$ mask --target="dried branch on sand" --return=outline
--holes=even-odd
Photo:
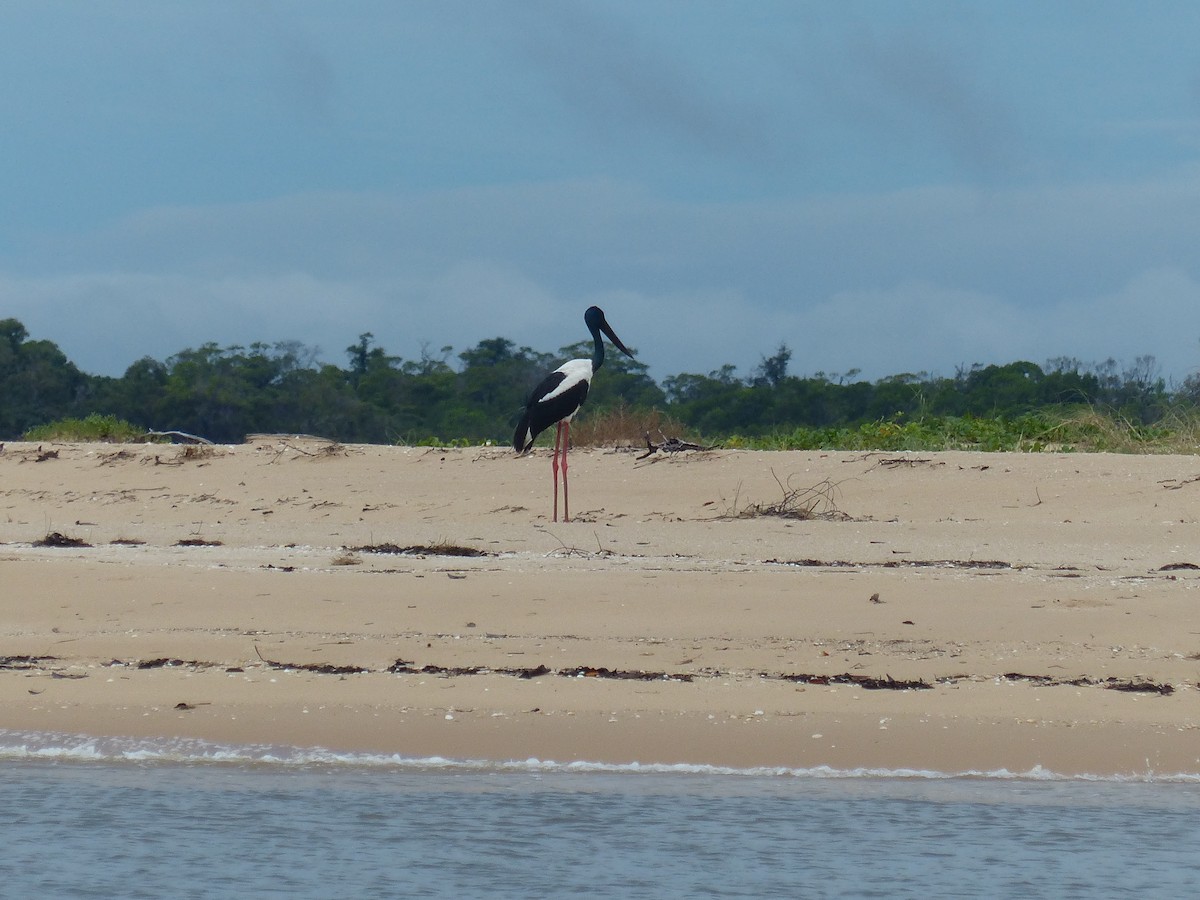
[[[827,478],[817,484],[801,488],[792,487],[793,476],[789,476],[786,483],[780,480],[772,468],[771,473],[783,494],[778,501],[770,503],[757,502],[747,504],[739,509],[737,496],[722,518],[749,518],[763,516],[773,516],[783,518],[806,520],[816,519],[845,521],[852,518],[839,509],[837,503],[838,485]]]
[[[660,433],[663,438],[661,443],[655,444],[651,441],[649,432],[645,432],[644,437],[648,451],[635,459],[642,460],[657,452],[670,453],[676,453],[686,451],[706,451],[715,449],[715,445],[711,446],[705,446],[682,440],[676,437],[666,437]]]

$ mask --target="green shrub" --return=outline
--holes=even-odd
[[[724,447],[765,450],[827,450],[906,451],[972,450],[995,452],[1061,452],[1196,453],[1200,446],[1200,414],[1180,414],[1152,425],[1137,424],[1116,416],[1084,410],[1071,412],[1034,412],[1015,417],[929,416],[907,421],[900,417],[844,427],[800,427],[756,437],[734,435],[719,443]]]
[[[112,415],[102,415],[93,413],[82,419],[74,418],[67,418],[31,428],[24,435],[24,439],[30,441],[66,441],[127,443],[145,440],[147,431]]]

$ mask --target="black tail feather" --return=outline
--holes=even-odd
[[[513,449],[519,453],[525,453],[532,445],[536,435],[531,433],[529,413],[527,409],[523,414],[514,433],[513,442]]]

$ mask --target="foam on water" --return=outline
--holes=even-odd
[[[951,779],[1141,783],[1200,783],[1200,773],[1130,773],[1108,776],[1059,774],[1039,766],[1023,772],[1004,770],[946,772],[909,768],[759,767],[740,768],[705,764],[572,761],[564,762],[534,758],[504,761],[336,751],[323,748],[265,744],[233,745],[195,739],[110,737],[0,729],[0,760],[53,761],[68,762],[263,766],[284,770],[317,767],[346,769],[445,772],[510,772],[532,774],[561,773],[743,776],[750,778],[869,779],[883,778],[936,780]]]
[[[332,897],[454,897],[466,900],[572,896],[727,898],[855,896],[937,900],[968,896],[1077,898],[1193,895],[1200,880],[1200,778],[1158,779],[1067,779],[1041,769],[1023,773],[769,768],[464,760],[347,753],[282,746],[232,746],[192,740],[150,740],[0,730],[0,895],[17,897],[166,897],[284,896],[305,900]]]

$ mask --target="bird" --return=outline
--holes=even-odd
[[[607,336],[618,350],[633,359],[635,355],[622,343],[606,320],[604,312],[596,305],[585,310],[584,321],[594,340],[594,350],[591,358],[580,358],[567,361],[545,377],[532,392],[514,434],[513,447],[520,455],[528,452],[539,434],[552,425],[557,426],[552,465],[554,484],[554,504],[553,521],[558,522],[558,477],[560,469],[562,474],[564,521],[570,522],[567,474],[567,455],[570,423],[586,399],[593,375],[604,363],[605,349],[601,334]]]

